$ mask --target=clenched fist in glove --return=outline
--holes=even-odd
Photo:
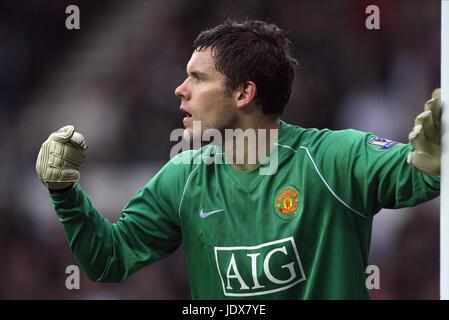
[[[36,163],[36,170],[39,177],[45,186],[50,190],[61,190],[69,187],[79,180],[80,176],[79,170],[80,166],[84,161],[86,157],[86,152],[87,146],[83,136],[75,130],[74,125],[68,125],[49,135],[51,136],[43,143],[39,152]]]
[[[409,136],[410,143],[415,149],[415,151],[409,153],[408,156],[407,162],[416,169],[430,175],[440,175],[441,157],[441,93],[440,89],[436,89],[432,94],[432,98],[425,103],[425,111],[418,115],[415,120],[415,125]]]

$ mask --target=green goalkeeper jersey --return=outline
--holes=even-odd
[[[417,205],[439,195],[439,178],[419,173],[406,163],[406,156],[413,147],[354,130],[334,131],[302,128],[281,122],[278,140],[278,169],[274,175],[260,175],[260,167],[250,171],[239,171],[227,164],[199,160],[221,157],[218,147],[207,146],[198,150],[184,152],[171,160],[129,201],[117,223],[111,223],[101,216],[78,184],[63,194],[50,196],[63,225],[69,244],[77,260],[89,278],[95,281],[122,281],[139,269],[172,253],[183,242],[192,296],[196,299],[368,299],[369,294],[365,284],[373,217],[382,208],[397,208]],[[179,163],[181,157],[189,163]]]

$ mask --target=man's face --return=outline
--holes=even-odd
[[[216,70],[210,48],[207,48],[201,51],[194,51],[187,65],[187,79],[175,89],[175,94],[182,99],[180,108],[186,115],[183,121],[185,127],[184,136],[187,137],[187,132],[190,138],[200,138],[205,129],[217,129],[221,131],[227,128],[234,128],[237,118],[237,108],[231,92],[227,89],[225,84],[226,78],[223,74]],[[201,121],[201,132],[193,132],[193,121]]]

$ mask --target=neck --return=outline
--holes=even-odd
[[[232,167],[238,170],[250,170],[255,168],[266,159],[273,147],[273,145],[277,140],[280,127],[280,121],[279,117],[267,117],[265,116],[261,118],[254,118],[241,121],[239,125],[235,127],[232,135],[228,134],[225,134],[225,140],[224,149],[225,155],[230,162]]]

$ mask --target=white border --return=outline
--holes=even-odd
[[[370,217],[363,214],[350,206],[337,195],[329,185],[322,175],[317,166],[307,147],[301,146],[298,147],[305,150],[315,169],[322,181],[330,192],[335,198],[336,199],[347,208],[353,212],[365,218],[369,219]],[[287,148],[296,153],[298,151],[296,150],[295,150],[289,146],[276,143],[275,142],[276,145]]]
[[[254,246],[247,246],[225,247],[214,247],[215,257],[217,269],[222,283],[223,291],[224,295],[227,296],[245,297],[246,296],[256,296],[263,295],[286,290],[301,282],[306,280],[306,278],[300,259],[296,245],[293,237],[286,238],[269,242]],[[218,260],[218,251],[248,250],[256,250],[265,247],[280,243],[288,242],[289,240],[292,244],[292,245],[301,273],[300,279],[283,287],[271,290],[248,293],[227,293],[225,285],[224,280],[220,271]]]

